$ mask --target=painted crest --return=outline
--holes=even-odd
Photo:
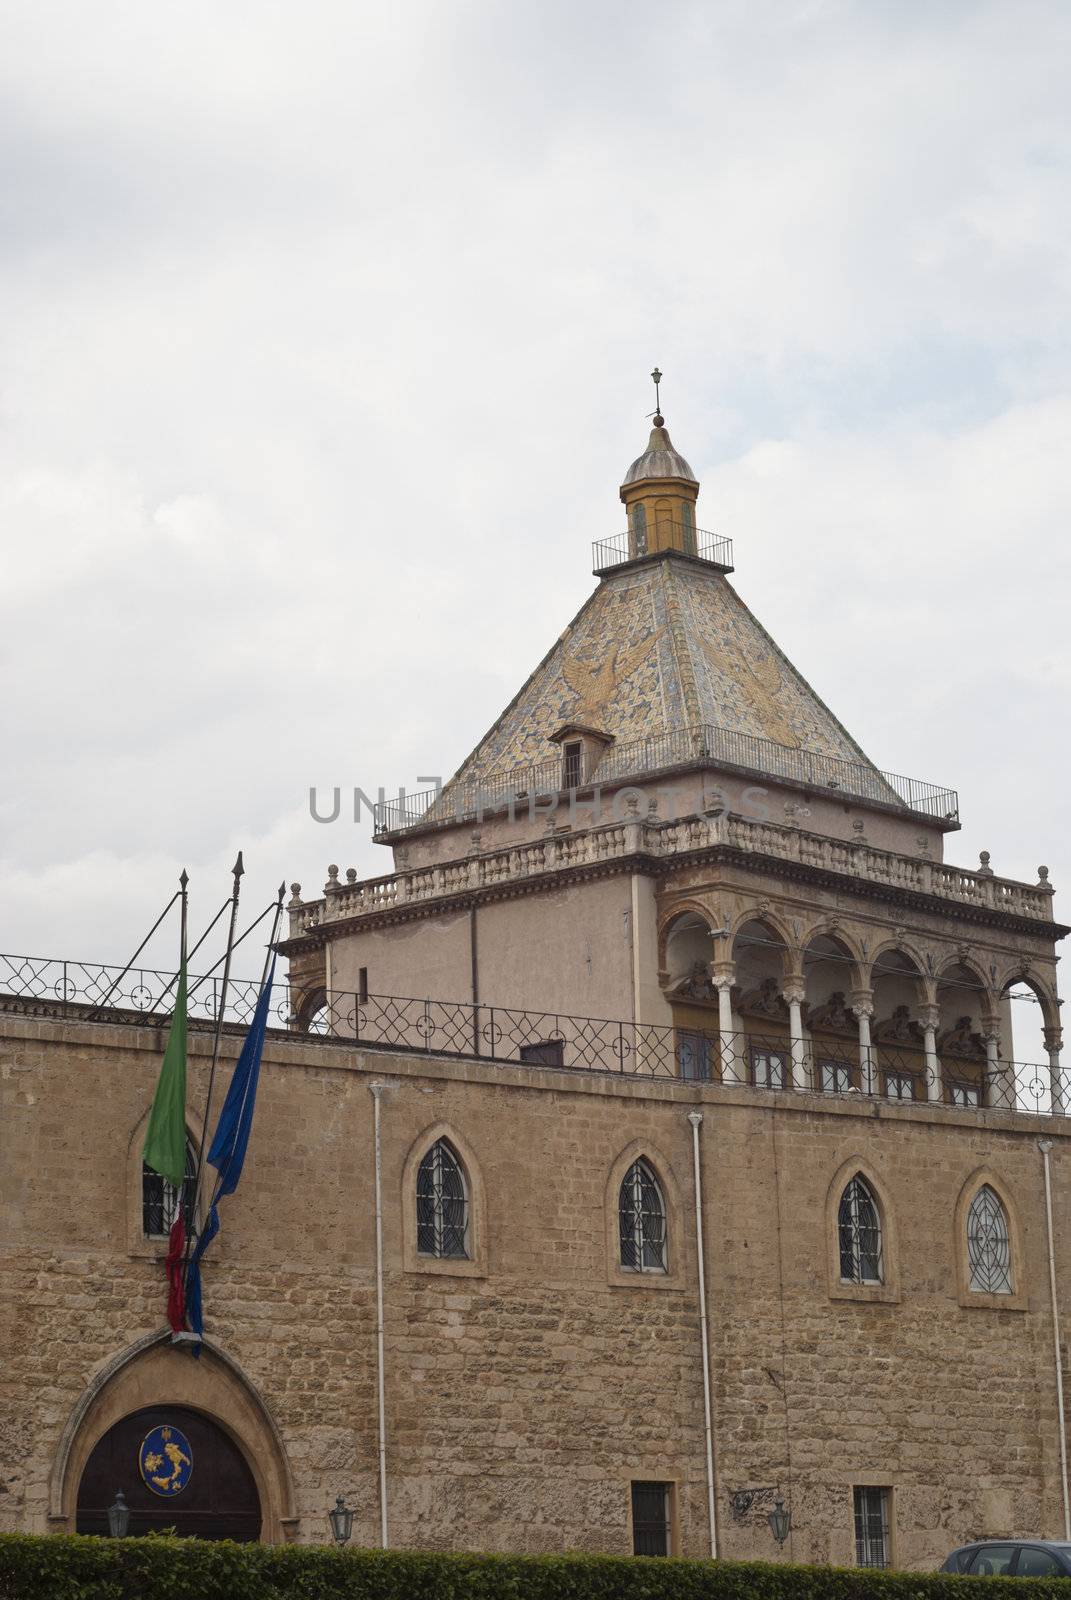
[[[192,1450],[188,1440],[180,1430],[171,1425],[161,1425],[151,1430],[142,1441],[139,1452],[139,1466],[144,1482],[153,1493],[166,1498],[174,1498],[186,1487],[192,1474]]]

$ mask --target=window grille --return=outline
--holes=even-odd
[[[857,1566],[871,1568],[887,1568],[890,1563],[889,1536],[889,1492],[887,1488],[869,1487],[856,1487],[854,1491],[854,1512]]]
[[[578,788],[582,781],[582,744],[578,742],[571,742],[564,745],[563,750],[563,788],[567,790]]]
[[[652,1171],[644,1160],[637,1160],[629,1169],[622,1183],[619,1198],[620,1258],[622,1268],[632,1271],[666,1272],[666,1230],[665,1209],[661,1191]]]
[[[162,1238],[168,1235],[174,1216],[176,1195],[173,1185],[142,1162],[142,1188],[143,1232],[146,1238]],[[193,1228],[197,1161],[192,1142],[187,1140],[182,1204],[184,1222],[188,1233]]]
[[[781,1091],[787,1087],[786,1066],[784,1054],[752,1046],[751,1055],[752,1082],[754,1086]]]
[[[634,1555],[667,1556],[670,1550],[670,1521],[671,1485],[663,1482],[634,1481],[631,1486],[633,1538]]]
[[[419,1254],[439,1258],[468,1258],[468,1198],[460,1162],[447,1140],[439,1139],[420,1162],[417,1180],[417,1249]]]
[[[967,1241],[971,1291],[994,1294],[1010,1294],[1012,1290],[1009,1231],[1003,1206],[992,1188],[985,1184],[976,1194],[969,1209],[967,1224]]]
[[[842,1282],[861,1284],[883,1282],[881,1225],[877,1206],[869,1187],[861,1177],[855,1176],[842,1193],[838,1215],[840,1273]]]
[[[712,1040],[707,1036],[698,1032],[677,1031],[677,1061],[680,1078],[691,1080],[709,1081],[713,1077],[712,1064]]]

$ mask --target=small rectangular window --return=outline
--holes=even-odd
[[[884,1487],[855,1487],[854,1492],[854,1512],[857,1566],[886,1569],[890,1563],[889,1513],[890,1491]]]
[[[363,966],[359,968],[358,993],[359,1002],[366,1003],[369,997],[368,976],[368,968]]]
[[[822,1091],[828,1093],[845,1093],[852,1089],[855,1070],[846,1063],[834,1061],[823,1061],[819,1063],[820,1083]]]
[[[670,1555],[672,1483],[635,1480],[631,1485],[633,1549],[635,1555],[666,1556]]]
[[[677,1031],[677,1059],[679,1075],[682,1079],[702,1081],[709,1081],[712,1077],[712,1043],[710,1038],[700,1032]]]
[[[893,1100],[910,1101],[914,1099],[913,1079],[910,1074],[890,1071],[885,1073],[885,1091],[888,1098]]]
[[[519,1046],[519,1061],[531,1064],[543,1064],[558,1067],[564,1066],[564,1039],[547,1039]]]
[[[961,1082],[953,1082],[949,1085],[950,1103],[955,1106],[972,1107],[979,1107],[979,1091],[976,1086]]]
[[[769,1089],[782,1090],[786,1088],[786,1068],[784,1055],[764,1048],[752,1047],[751,1056],[752,1082],[754,1086]]]
[[[563,750],[563,788],[567,790],[578,788],[582,781],[582,744],[578,741],[565,744]]]

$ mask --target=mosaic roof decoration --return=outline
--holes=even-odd
[[[606,576],[512,701],[451,780],[452,784],[472,782],[550,760],[560,753],[551,736],[568,723],[598,728],[621,744],[705,723],[770,740],[776,744],[871,766],[868,758],[776,645],[722,574],[692,560],[653,560]]]

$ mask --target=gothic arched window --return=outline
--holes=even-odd
[[[161,1238],[167,1236],[174,1218],[176,1194],[173,1185],[142,1162],[142,1229],[146,1238]],[[187,1233],[192,1229],[195,1198],[197,1160],[192,1141],[187,1138],[186,1147],[185,1172],[183,1187],[183,1212]]]
[[[665,1272],[667,1268],[666,1253],[666,1212],[662,1193],[653,1172],[646,1162],[641,1159],[634,1162],[626,1174],[620,1188],[619,1211],[620,1263],[623,1269],[631,1271]]]
[[[883,1282],[882,1237],[879,1210],[872,1191],[862,1177],[856,1174],[842,1193],[838,1211],[838,1236],[841,1280],[848,1283],[863,1284],[879,1284]]]
[[[468,1258],[468,1194],[460,1160],[447,1140],[441,1137],[423,1157],[418,1170],[416,1192],[417,1222],[417,1250],[419,1254],[439,1258]]]
[[[967,1222],[967,1242],[970,1288],[972,1292],[995,1294],[1012,1294],[1010,1241],[1007,1218],[1001,1201],[990,1185],[982,1185],[969,1207]]]

